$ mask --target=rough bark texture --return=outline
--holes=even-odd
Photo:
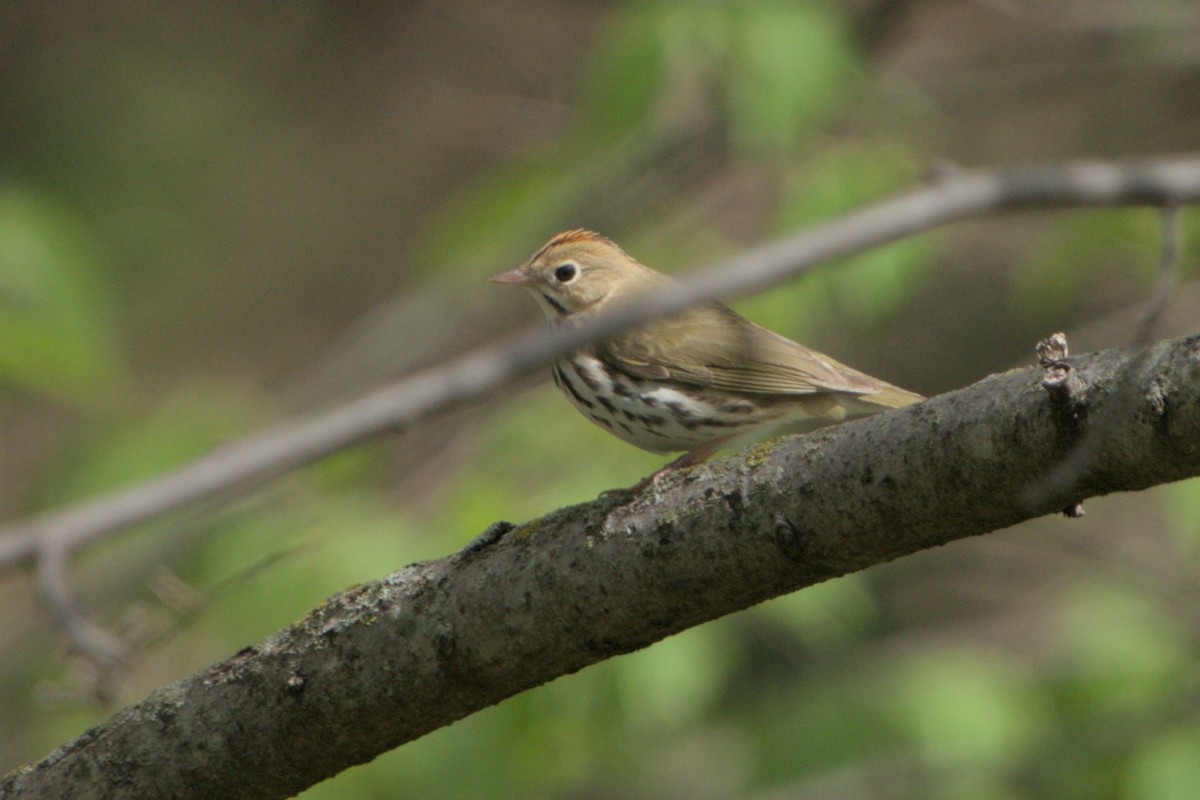
[[[0,784],[0,797],[115,798],[203,797],[264,798],[286,797],[338,772],[533,686],[783,593],[920,550],[1062,509],[1084,497],[1143,488],[1200,474],[1200,342],[1200,335],[1131,354],[1112,351],[1073,360],[1069,391],[1043,386],[1039,369],[1013,371],[896,412],[750,451],[661,480],[638,497],[619,496],[561,510],[506,532],[496,541],[438,561],[412,565],[382,580],[340,593],[287,630],[149,696],[33,765],[11,773]]]

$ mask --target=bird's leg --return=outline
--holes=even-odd
[[[656,484],[660,478],[668,473],[698,465],[706,461],[714,455],[732,437],[720,437],[684,453],[656,471],[643,479],[626,491],[632,494],[639,493],[651,484]]]
[[[653,479],[670,471],[682,469],[703,463],[713,456],[732,437],[720,437],[684,453],[657,471],[650,479]]]

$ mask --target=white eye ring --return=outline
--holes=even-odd
[[[565,262],[555,268],[553,274],[556,281],[563,284],[571,282],[578,274],[578,268],[573,262]]]

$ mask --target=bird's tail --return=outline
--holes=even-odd
[[[874,393],[859,395],[856,399],[867,404],[882,407],[878,410],[903,407],[925,400],[925,396],[899,388],[890,384],[880,382],[880,390]]]

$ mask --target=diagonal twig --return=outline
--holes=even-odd
[[[543,367],[561,353],[703,301],[749,295],[809,270],[819,263],[957,221],[1019,210],[1130,205],[1179,205],[1200,202],[1200,155],[1147,161],[1112,163],[1087,162],[948,175],[932,184],[902,194],[725,261],[627,305],[587,325],[552,332],[533,330],[506,342],[478,349],[329,411],[286,424],[233,443],[159,478],[0,529],[0,568],[34,561],[45,539],[67,553],[91,541],[235,489],[248,481],[266,481],[389,431],[402,430],[420,419],[490,394],[503,385]]]

